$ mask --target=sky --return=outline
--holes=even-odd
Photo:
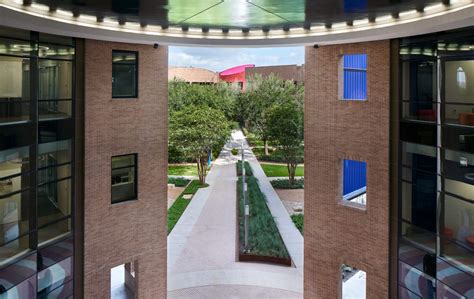
[[[169,47],[169,66],[186,66],[199,67],[219,72],[232,67],[244,64],[254,64],[258,66],[284,65],[289,64],[296,64],[300,65],[304,63],[304,47],[286,47],[264,48],[224,48],[186,47]]]

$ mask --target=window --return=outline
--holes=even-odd
[[[115,51],[115,49],[112,53],[113,58],[112,67],[112,98],[138,98],[138,52],[120,51]]]
[[[344,159],[343,164],[343,201],[347,201],[360,204],[362,205],[366,205],[366,162],[365,162]]]
[[[361,298],[366,298],[366,272],[350,266],[343,264],[341,267],[342,289],[342,299],[358,298],[363,299]]]
[[[352,54],[350,55],[343,55],[343,100],[367,100],[367,54]]]
[[[111,179],[112,189],[112,203],[115,203],[124,201],[133,200],[137,199],[137,154],[132,154],[126,155],[112,157],[112,175]]]

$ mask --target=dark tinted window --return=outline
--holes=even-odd
[[[113,51],[112,58],[112,98],[134,98],[138,97],[138,52],[117,51]]]

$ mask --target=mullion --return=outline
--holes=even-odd
[[[50,184],[56,183],[70,179],[72,179],[72,175],[69,175],[69,176],[62,178],[50,181],[49,181],[42,183],[38,184],[38,187],[42,187]]]
[[[68,161],[70,162],[65,162],[57,164],[50,165],[38,168],[38,170],[43,170],[51,168],[59,167],[67,165],[71,165],[72,163],[72,161]]]
[[[135,164],[132,165],[124,166],[113,168],[111,169],[114,170],[118,170],[127,168],[131,168],[135,167]]]

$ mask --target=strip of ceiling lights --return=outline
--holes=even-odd
[[[52,10],[49,6],[33,3],[26,5],[23,0],[0,0],[0,6],[16,11],[51,20],[86,27],[163,37],[203,39],[228,39],[232,40],[253,39],[257,40],[266,39],[299,38],[318,37],[326,35],[356,32],[371,29],[385,28],[389,26],[411,23],[424,19],[433,18],[468,8],[474,8],[474,0],[444,0],[438,3],[427,6],[420,10],[411,10],[370,19],[368,18],[360,19],[349,22],[342,22],[330,24],[313,26],[309,24],[300,28],[291,28],[287,26],[277,29],[262,28],[261,30],[245,28],[240,29],[232,29],[224,28],[220,30],[206,27],[198,28],[184,26],[165,26],[147,25],[134,22],[129,22],[106,18],[99,19],[95,16],[75,13],[59,9]]]

